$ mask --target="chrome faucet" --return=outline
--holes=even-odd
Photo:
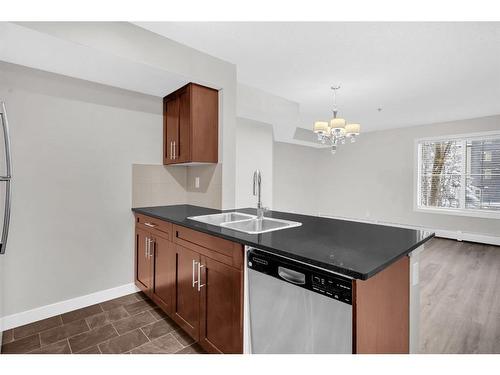
[[[257,206],[257,219],[261,219],[264,217],[264,213],[268,209],[262,206],[261,195],[261,185],[262,179],[260,170],[256,169],[254,173],[253,178],[253,195],[258,197]]]

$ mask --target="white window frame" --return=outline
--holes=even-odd
[[[500,212],[496,212],[474,209],[467,209],[464,207],[466,190],[465,191],[466,161],[466,156],[463,157],[463,172],[461,178],[462,189],[461,190],[462,197],[461,202],[461,208],[450,208],[422,207],[420,204],[420,187],[421,181],[420,177],[421,165],[421,157],[419,143],[427,141],[447,141],[460,139],[463,143],[464,150],[467,141],[475,138],[479,139],[496,138],[500,137],[500,131],[489,131],[485,132],[481,132],[449,135],[445,135],[415,139],[414,144],[414,168],[413,200],[414,212],[433,213],[449,215],[496,219],[500,219]]]

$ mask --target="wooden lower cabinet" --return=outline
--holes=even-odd
[[[243,353],[243,264],[241,260],[243,256],[243,247],[225,240],[177,226],[162,227],[157,223],[157,228],[149,229],[140,222],[141,217],[136,219],[135,280],[137,286],[144,292],[183,329],[207,351],[213,353]],[[234,250],[234,256],[229,254]]]
[[[242,311],[243,297],[242,271],[235,269],[224,264],[206,257],[201,257],[201,283],[202,281],[200,300],[200,335],[199,342],[207,351],[217,353],[242,353],[243,349],[243,327],[242,323],[243,319]]]
[[[410,275],[409,264],[409,257],[405,256],[377,274],[367,280],[354,280],[354,330],[353,334],[354,340],[354,352],[360,354],[409,354],[409,287],[409,279]]]
[[[175,272],[175,263],[176,255],[173,243],[161,236],[155,236],[154,241],[154,267],[153,278],[152,297],[153,301],[161,307],[165,312],[170,313],[173,311],[174,299],[174,288],[175,280],[174,276]]]
[[[152,279],[153,268],[152,263],[152,259],[148,251],[150,248],[150,234],[146,231],[136,227],[135,242],[135,275],[136,285],[145,293],[149,296],[151,296]]]
[[[173,293],[175,297],[173,316],[172,317],[194,340],[199,341],[199,336],[200,306],[199,301],[199,292],[197,286],[197,269],[200,258],[199,254],[181,246],[175,244],[176,254],[176,267],[174,289]]]

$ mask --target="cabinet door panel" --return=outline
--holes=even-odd
[[[187,162],[191,161],[191,142],[190,140],[191,124],[190,107],[191,109],[190,96],[190,85],[186,89],[179,93],[179,124],[178,128],[179,130],[177,147],[175,148],[176,154],[176,162],[178,163]]]
[[[193,161],[217,163],[218,159],[218,91],[200,85],[192,84],[191,86],[191,144],[195,146],[191,151],[191,156]]]
[[[242,304],[243,300],[242,283],[242,272],[217,261],[206,257],[202,257],[202,275],[201,279],[202,285],[200,299],[200,343],[207,351],[217,353],[242,353],[243,347]]]
[[[151,276],[152,270],[150,257],[148,253],[148,242],[150,237],[149,233],[139,228],[136,228],[136,235],[135,258],[136,270],[135,274],[136,284],[141,290],[147,294],[151,293],[150,292],[151,284]]]
[[[174,304],[174,313],[173,318],[194,340],[199,340],[199,294],[196,283],[193,287],[193,281],[197,281],[197,266],[200,259],[199,255],[195,252],[178,245],[175,246],[176,254],[175,289]]]
[[[165,122],[164,157],[164,163],[168,164],[177,163],[174,152],[174,148],[178,147],[179,141],[179,98],[173,98],[166,101],[165,106],[165,116],[164,114]]]
[[[154,266],[153,297],[156,303],[159,304],[162,309],[168,313],[172,312],[175,276],[175,252],[173,248],[173,244],[168,240],[156,235],[154,245]]]

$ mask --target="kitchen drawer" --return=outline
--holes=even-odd
[[[140,214],[136,214],[136,227],[144,229],[149,231],[153,233],[156,231],[162,232],[157,234],[159,234],[163,237],[167,237],[168,240],[172,240],[172,224],[161,220]]]
[[[173,225],[173,242],[206,256],[223,263],[229,265],[238,269],[242,269],[243,265],[243,246],[240,244],[200,232],[184,227],[177,225]]]

